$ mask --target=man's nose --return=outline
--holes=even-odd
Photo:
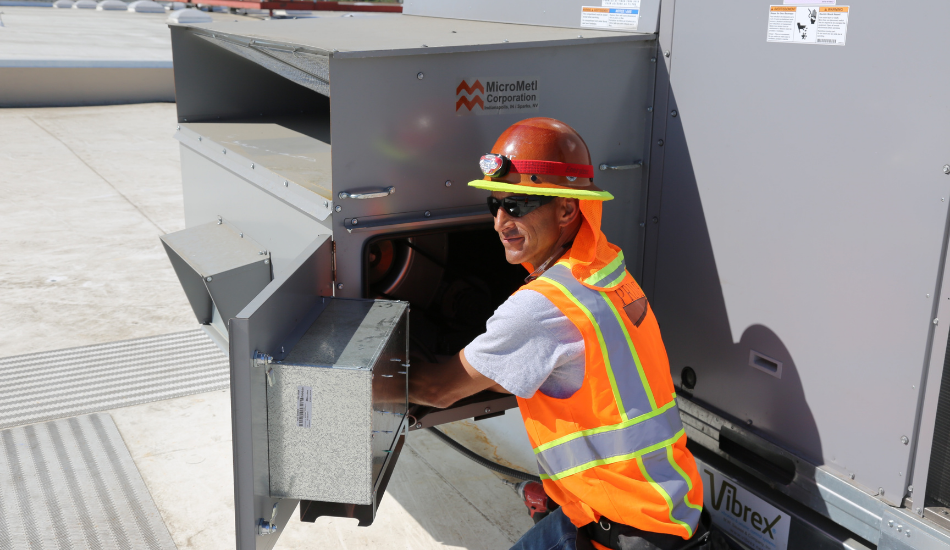
[[[506,211],[502,208],[499,208],[495,216],[493,221],[494,225],[494,229],[498,232],[502,231],[506,226],[512,222],[513,217]]]

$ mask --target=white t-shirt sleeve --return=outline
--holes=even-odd
[[[513,394],[523,398],[530,398],[540,389],[546,395],[562,398],[572,395],[582,385],[584,374],[584,342],[579,330],[551,301],[536,291],[524,290],[514,294],[499,307],[488,321],[486,332],[472,341],[464,350],[465,358],[478,372],[491,379]]]

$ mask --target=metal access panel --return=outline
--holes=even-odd
[[[327,298],[324,309],[303,336],[280,363],[274,364],[268,374],[267,398],[271,496],[371,506],[373,514],[381,494],[378,490],[384,467],[406,429],[408,356],[407,302]]]
[[[942,167],[950,162],[950,105],[947,101],[950,5],[935,0],[898,6],[883,1],[837,2],[850,10],[845,45],[767,42],[771,1],[731,3],[678,0],[663,4],[673,12],[671,41],[664,44],[670,87],[663,132],[655,136],[654,154],[662,158],[662,184],[649,200],[658,207],[655,257],[646,259],[645,279],[666,342],[675,381],[687,365],[698,375],[692,398],[811,463],[895,506],[911,493],[908,484],[918,443],[929,457],[929,441],[917,441],[918,425],[933,425],[933,418],[920,415],[928,377],[942,367],[943,349],[931,357],[935,329],[944,324],[943,274],[950,179]],[[901,29],[899,43],[882,36],[882,29]],[[915,472],[913,500],[922,497]]]

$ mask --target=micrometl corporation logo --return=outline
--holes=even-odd
[[[456,89],[456,115],[516,113],[533,112],[538,111],[539,101],[539,79],[535,77],[509,77],[499,78],[476,77],[472,78],[462,78]]]

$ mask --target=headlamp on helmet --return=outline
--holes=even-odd
[[[504,177],[509,171],[511,163],[509,159],[503,155],[493,154],[484,154],[479,161],[479,166],[483,174],[489,177],[496,178]]]

